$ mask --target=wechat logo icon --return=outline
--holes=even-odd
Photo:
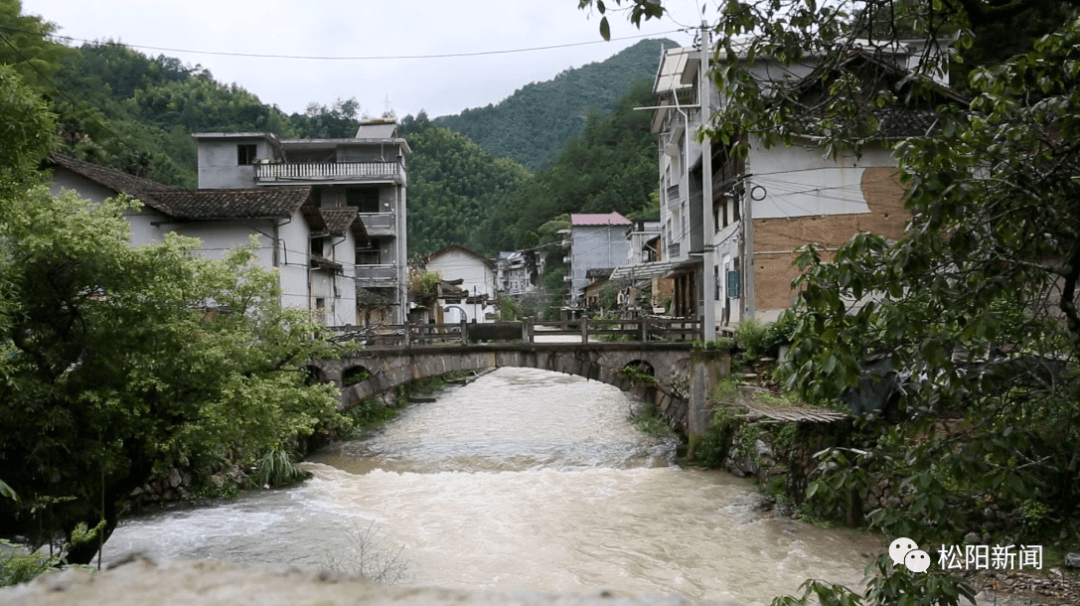
[[[930,565],[930,557],[927,552],[919,549],[917,544],[912,540],[904,536],[893,541],[889,547],[889,555],[895,565],[903,565],[912,572],[923,573],[927,571]]]

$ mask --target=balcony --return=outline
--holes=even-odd
[[[359,213],[359,217],[364,225],[366,231],[369,236],[396,236],[396,217],[394,213]]]
[[[255,166],[255,177],[257,183],[304,183],[329,181],[340,182],[367,182],[390,181],[403,185],[406,180],[406,173],[402,164],[389,162],[344,162],[342,163],[283,163],[259,164]]]
[[[358,264],[355,269],[357,285],[361,287],[385,287],[395,285],[397,280],[397,267],[393,264],[365,265]]]

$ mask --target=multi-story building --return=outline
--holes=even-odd
[[[546,260],[546,252],[536,250],[520,250],[518,251],[501,251],[496,261],[496,284],[500,295],[517,296],[529,293],[538,288],[539,276],[543,274]]]
[[[592,281],[586,276],[589,269],[613,268],[626,262],[630,244],[626,237],[626,231],[631,225],[630,221],[617,212],[600,214],[570,214],[571,225],[569,236],[566,242],[570,248],[564,260],[568,266],[566,280],[570,282],[569,305],[576,308],[579,304],[584,289]]]
[[[899,184],[897,162],[889,143],[892,138],[924,134],[933,127],[933,113],[922,108],[892,107],[881,111],[879,142],[866,145],[859,154],[843,151],[830,158],[812,137],[797,138],[790,144],[767,148],[753,136],[746,136],[749,152],[743,157],[706,138],[699,142],[698,132],[723,101],[709,78],[702,76],[711,55],[698,48],[678,48],[665,51],[654,85],[657,109],[653,110],[652,129],[659,137],[659,173],[663,261],[639,266],[637,274],[660,273],[675,279],[673,315],[696,317],[723,327],[749,317],[770,322],[791,305],[795,294],[790,284],[798,274],[793,250],[805,244],[818,243],[828,254],[859,232],[873,232],[898,239],[909,216],[903,208],[904,188]],[[899,87],[911,54],[919,50],[896,45],[887,52],[855,51],[844,67],[854,71],[867,70]],[[778,71],[776,62],[758,56],[747,69],[763,82],[780,73],[786,78],[803,79],[815,69],[814,59]],[[958,98],[942,86],[942,100]],[[808,88],[805,93],[819,96],[828,92]],[[621,266],[615,275],[626,274],[629,268]]]
[[[269,189],[301,186],[310,187],[316,207],[323,209],[354,209],[365,228],[367,237],[356,250],[354,269],[358,324],[404,323],[408,307],[407,230],[407,184],[406,159],[411,150],[405,140],[398,136],[396,121],[388,119],[362,121],[355,138],[333,139],[281,139],[273,133],[194,133],[198,146],[198,176],[200,189],[223,189],[246,188]]]
[[[159,243],[170,233],[197,239],[196,253],[209,258],[223,259],[232,249],[251,247],[257,264],[276,273],[281,291],[281,304],[286,307],[305,309],[317,321],[330,326],[355,325],[357,307],[353,272],[357,245],[368,238],[354,208],[318,208],[311,187],[188,190],[169,187],[104,167],[56,154],[51,161],[53,194],[72,189],[85,199],[97,202],[122,194],[140,201],[143,207],[129,209],[125,215],[131,230],[131,245],[138,246]]]

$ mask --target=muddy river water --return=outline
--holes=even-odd
[[[750,483],[725,473],[676,466],[674,440],[640,434],[626,419],[634,403],[614,387],[576,377],[530,369],[503,368],[468,385],[447,390],[433,403],[411,405],[400,418],[366,440],[336,444],[313,455],[304,465],[315,477],[296,488],[250,493],[237,500],[199,508],[173,511],[124,522],[106,545],[106,560],[137,550],[158,556],[293,564],[316,567],[355,558],[356,536],[366,533],[377,548],[408,563],[405,583],[458,588],[521,588],[545,591],[593,591],[604,588],[643,593],[678,593],[693,599],[767,605],[775,595],[792,594],[808,576],[853,585],[862,580],[864,564],[883,549],[878,538],[842,529],[824,529],[757,511],[758,496]]]

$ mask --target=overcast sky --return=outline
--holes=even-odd
[[[23,0],[24,13],[35,14],[59,26],[59,34],[77,40],[112,40],[133,46],[148,56],[163,54],[208,68],[219,82],[235,83],[288,113],[302,112],[311,101],[330,106],[336,99],[356,98],[365,112],[378,116],[389,107],[400,117],[425,109],[431,118],[501,101],[526,84],[549,80],[565,69],[603,60],[646,37],[667,37],[683,45],[692,44],[693,34],[678,30],[700,24],[702,3],[708,3],[706,19],[715,17],[714,0],[665,0],[671,14],[660,21],[650,20],[639,31],[621,14],[609,14],[613,41],[604,43],[598,34],[599,16],[577,9],[577,0],[415,0],[291,1],[181,0]],[[181,51],[310,57],[419,57],[423,58],[344,60],[246,57]],[[437,59],[436,55],[515,50],[562,45],[564,48]]]

